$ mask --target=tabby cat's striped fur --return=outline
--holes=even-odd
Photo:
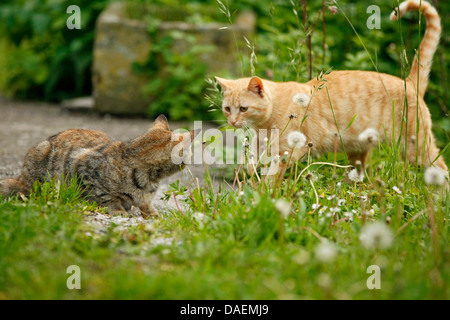
[[[22,172],[19,178],[0,180],[0,193],[7,195],[20,193],[29,194],[35,181],[44,182],[49,176],[60,178],[63,174],[69,179],[74,174],[81,178],[88,199],[96,201],[99,205],[107,207],[109,213],[122,214],[129,212],[132,206],[140,209],[143,216],[148,216],[158,214],[150,202],[156,191],[160,180],[180,170],[180,165],[173,163],[171,156],[173,147],[185,139],[192,141],[194,133],[190,132],[181,135],[174,140],[165,117],[159,116],[152,127],[144,134],[127,142],[115,141],[103,132],[79,129],[72,129],[61,132],[32,147],[25,157]]]

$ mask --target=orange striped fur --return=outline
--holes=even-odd
[[[301,127],[301,131],[313,145],[312,150],[316,153],[321,154],[334,151],[337,146],[337,151],[343,151],[337,128],[338,128],[351,164],[360,159],[364,168],[367,153],[370,147],[370,143],[358,141],[359,134],[370,127],[378,130],[380,141],[389,141],[402,135],[402,140],[407,142],[405,157],[415,164],[417,155],[420,164],[428,168],[432,163],[448,173],[447,167],[442,157],[438,157],[439,152],[431,130],[432,124],[429,110],[423,98],[426,89],[432,58],[436,50],[441,32],[440,19],[435,9],[427,1],[422,1],[422,11],[427,23],[427,28],[420,46],[419,60],[415,58],[410,74],[405,81],[395,76],[375,72],[359,71],[334,71],[325,76],[325,86],[320,90],[315,90],[321,83],[314,79],[306,83],[288,82],[279,83],[261,79],[257,77],[228,80],[216,77],[224,92],[222,109],[230,124],[238,128],[247,126],[257,129],[265,129],[278,128],[281,132],[289,120],[289,115],[298,115],[297,119],[291,120],[285,132],[280,138],[280,156],[286,151],[292,151],[287,142],[288,133],[299,129],[299,123],[305,116],[306,119]],[[408,11],[419,9],[419,0],[402,2],[399,8],[399,16]],[[310,99],[309,105],[299,105],[292,100],[297,93],[305,93]],[[403,110],[407,116],[407,125],[400,131]],[[345,129],[356,114],[356,119],[349,128]],[[418,135],[416,130],[417,114],[419,118]],[[306,153],[307,149],[303,147],[299,157]],[[397,19],[396,15],[392,14],[391,19]],[[335,114],[336,122],[331,107]]]

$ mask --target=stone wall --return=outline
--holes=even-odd
[[[126,17],[126,9],[123,3],[115,2],[110,4],[100,16],[97,22],[93,62],[93,94],[95,101],[95,109],[103,113],[137,115],[146,113],[152,99],[157,98],[144,95],[142,89],[149,80],[145,75],[138,75],[134,72],[132,67],[135,62],[144,63],[148,58],[152,43],[145,22],[130,19]],[[236,20],[236,24],[232,26],[215,23],[194,24],[183,22],[162,22],[159,26],[158,35],[163,35],[175,30],[195,36],[198,44],[214,46],[215,51],[202,54],[201,59],[208,67],[208,72],[217,73],[223,72],[239,76],[241,71],[239,59],[234,36],[241,41],[244,35],[251,39],[254,32],[255,18],[253,14],[246,13]],[[174,41],[172,49],[181,54],[186,49],[187,43],[182,38]],[[164,69],[164,64],[159,67]]]

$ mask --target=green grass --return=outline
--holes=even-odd
[[[0,299],[131,299],[411,299],[449,299],[449,248],[448,250],[450,201],[449,192],[439,187],[424,185],[422,173],[402,162],[395,162],[396,172],[407,172],[393,177],[384,152],[380,151],[373,155],[373,184],[366,178],[364,183],[348,183],[341,181],[346,173],[344,169],[321,165],[309,167],[318,180],[311,182],[301,178],[294,187],[288,173],[273,193],[271,184],[257,184],[247,175],[245,184],[241,181],[242,191],[212,190],[208,188],[195,189],[192,195],[174,183],[170,193],[186,194],[188,209],[181,212],[177,209],[157,220],[126,228],[108,227],[107,232],[98,234],[84,220],[85,215],[98,209],[80,198],[80,190],[75,187],[56,186],[54,182],[35,187],[33,194],[26,199],[13,198],[0,200]],[[395,237],[389,248],[366,249],[359,239],[363,226],[361,203],[367,212],[374,208],[374,216],[366,216],[365,223],[390,220],[388,227]],[[335,207],[339,199],[346,199],[340,210],[331,218],[317,210],[311,213],[315,198],[313,187],[317,190],[321,206]],[[66,268],[77,264],[81,270],[81,290],[68,290]],[[325,262],[316,255],[317,245],[326,240],[333,243],[337,252],[333,261]],[[365,282],[370,275],[366,271],[371,264],[381,267],[381,289],[368,290]],[[292,202],[289,216],[284,219],[275,206],[274,199],[284,198]],[[344,220],[344,212],[356,211],[352,221]],[[157,242],[160,238],[174,239],[170,245]],[[332,163],[334,154],[318,160]],[[284,191],[295,187],[295,196],[291,197]],[[344,163],[343,156],[338,154],[337,163]],[[367,196],[367,202],[360,201],[360,194]],[[394,190],[394,185],[401,188],[401,195]],[[430,218],[430,207],[433,211],[434,223]],[[299,163],[299,171],[307,166]]]

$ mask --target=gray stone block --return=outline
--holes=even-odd
[[[147,22],[131,19],[127,17],[126,3],[113,2],[102,12],[97,21],[93,59],[93,94],[95,101],[95,109],[103,113],[137,115],[146,113],[151,101],[158,98],[146,96],[143,92],[143,88],[149,81],[148,76],[136,74],[133,70],[133,63],[146,63],[152,44],[152,40],[149,36]],[[251,13],[245,13],[236,19],[236,23],[232,26],[218,23],[209,23],[195,24],[186,22],[170,21],[164,21],[160,24],[157,32],[158,36],[163,36],[175,30],[195,37],[195,43],[214,46],[214,51],[202,54],[201,59],[208,67],[208,73],[225,72],[236,76],[240,74],[240,62],[234,36],[241,42],[244,36],[251,38],[254,32],[255,24],[255,16]],[[182,53],[187,49],[188,43],[181,37],[174,40],[172,48],[175,52]],[[161,70],[164,70],[164,65],[160,65]]]

